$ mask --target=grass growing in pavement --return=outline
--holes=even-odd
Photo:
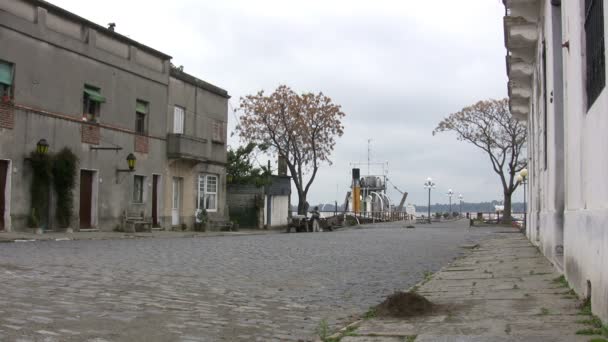
[[[603,338],[594,338],[590,340],[588,341],[590,342],[608,342],[608,340]]]
[[[576,334],[579,335],[601,335],[601,329],[587,328],[586,329],[582,329],[577,331]]]
[[[564,275],[561,275],[560,277],[553,279],[552,283],[560,285],[562,287],[570,288],[569,287],[569,285]]]
[[[580,309],[579,315],[586,315],[591,317],[588,319],[579,320],[575,323],[583,324],[592,326],[591,328],[581,329],[576,332],[577,335],[599,335],[603,336],[608,337],[608,324],[604,325],[600,318],[592,314],[591,309],[591,304],[589,299],[586,299]],[[604,339],[594,339],[590,341],[600,342],[604,341],[608,342]]]
[[[585,315],[590,316],[592,315],[591,304],[590,300],[588,297],[583,303],[580,308],[579,315]]]
[[[329,329],[329,325],[326,319],[324,319],[320,321],[318,326],[317,327],[316,332],[320,339],[324,341],[326,341],[330,333]]]
[[[373,308],[369,308],[368,310],[363,316],[364,319],[372,319],[376,317],[377,315],[376,308],[372,307]]]
[[[541,308],[541,311],[539,315],[545,316],[543,315],[549,315],[550,313],[550,311],[546,308],[542,307],[544,308]]]
[[[342,336],[358,336],[358,334],[354,331],[358,328],[354,326],[350,326],[348,327],[347,327]]]

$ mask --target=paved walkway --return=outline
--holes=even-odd
[[[284,232],[284,229],[278,230],[267,230],[243,229],[236,232],[206,232],[184,231],[164,231],[142,232],[131,233],[99,231],[95,232],[75,232],[71,233],[59,232],[48,232],[41,234],[37,234],[25,232],[0,232],[0,242],[29,241],[54,241],[77,240],[101,240],[122,239],[145,238],[178,238],[201,237],[229,236],[250,235],[255,235],[279,233]]]
[[[418,287],[418,292],[437,305],[433,313],[426,316],[403,319],[372,318],[353,323],[347,331],[343,329],[341,342],[386,342],[409,341],[423,342],[508,341],[568,342],[577,341],[589,341],[600,336],[576,335],[577,331],[592,328],[579,322],[591,318],[581,314],[579,300],[570,293],[566,284],[558,280],[560,274],[556,273],[552,266],[524,236],[517,232],[503,232],[483,241],[466,256],[453,262]]]

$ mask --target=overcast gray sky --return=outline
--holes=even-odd
[[[80,0],[50,0],[55,4],[102,25],[115,21],[119,33],[173,56],[173,64],[185,66],[185,71],[228,90],[232,96],[231,105],[236,109],[239,97],[261,90],[272,91],[280,84],[286,84],[299,92],[322,91],[343,107],[345,133],[336,146],[332,166],[323,165],[309,195],[309,203],[342,201],[350,183],[350,163],[367,160],[367,140],[371,138],[371,160],[388,163],[389,177],[396,186],[410,193],[409,203],[426,204],[426,194],[422,184],[429,175],[437,182],[432,201],[447,203],[446,191],[450,188],[465,196],[465,201],[481,201],[501,198],[501,185],[486,156],[480,151],[448,134],[433,137],[431,131],[442,118],[480,99],[506,97],[505,55],[502,20],[504,8],[500,0],[432,1],[392,0],[359,1],[347,0],[313,0],[299,1],[277,0],[144,0],[105,0],[102,5]],[[229,130],[235,127],[235,116],[229,112]],[[397,202],[401,196],[392,189],[388,194]],[[516,193],[514,200],[519,201],[522,194]],[[231,139],[231,145],[239,144],[237,139]]]

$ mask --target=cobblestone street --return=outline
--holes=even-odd
[[[361,314],[396,289],[403,289],[421,280],[425,271],[436,271],[463,251],[459,246],[471,243],[491,234],[491,228],[468,230],[463,222],[439,225],[418,225],[416,229],[404,229],[402,223],[379,225],[337,232],[313,234],[275,234],[228,237],[71,241],[48,241],[0,244],[0,341],[251,341],[312,339],[320,321],[326,319],[332,327],[346,324],[352,315]]]

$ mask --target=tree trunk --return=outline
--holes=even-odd
[[[308,209],[308,204],[306,200],[306,194],[302,193],[303,192],[298,192],[298,215],[306,215],[309,208]]]
[[[505,192],[504,195],[504,208],[502,220],[502,223],[506,224],[511,225],[512,220],[510,219],[512,218],[511,211],[512,204],[511,201],[511,193]]]

